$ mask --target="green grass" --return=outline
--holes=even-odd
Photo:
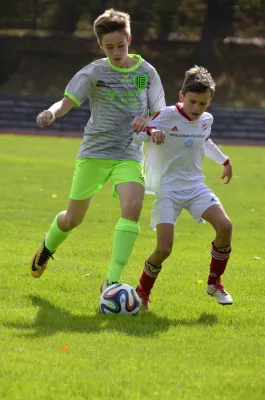
[[[76,156],[80,141],[76,139],[29,137],[0,135],[0,252],[1,275],[0,300],[0,400],[122,399],[253,400],[265,398],[265,299],[264,295],[265,225],[264,205],[265,191],[264,169],[265,161],[265,148],[220,146],[233,159],[234,177],[229,185],[224,185],[220,179],[222,167],[207,159],[204,166],[207,183],[221,199],[234,225],[233,253],[223,281],[236,302],[230,307],[222,307],[212,298],[204,293],[208,269],[210,245],[215,233],[209,225],[196,224],[187,213],[182,213],[176,228],[175,246],[171,257],[166,263],[152,295],[152,311],[133,318],[104,316],[98,313],[99,287],[105,276],[111,252],[112,234],[119,215],[119,202],[112,198],[109,184],[96,195],[84,223],[76,229],[55,254],[55,261],[51,261],[47,271],[40,280],[33,280],[29,273],[29,263],[32,255],[57,213],[66,207]],[[123,281],[135,286],[142,269],[143,262],[155,245],[155,234],[148,228],[153,196],[146,196],[141,221],[141,234],[137,241],[133,254],[123,276]]]

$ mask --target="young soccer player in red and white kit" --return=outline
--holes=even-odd
[[[157,195],[152,212],[151,227],[157,230],[157,244],[155,250],[147,259],[138,286],[136,290],[141,300],[143,307],[148,308],[149,296],[162,267],[162,263],[171,254],[174,238],[174,227],[182,210],[186,209],[193,217],[197,221],[205,220],[211,224],[217,233],[212,243],[210,267],[207,285],[207,293],[215,298],[222,305],[232,304],[233,300],[222,284],[221,278],[226,268],[231,252],[232,224],[218,198],[205,184],[202,169],[202,164],[205,154],[218,163],[224,165],[222,179],[225,179],[224,183],[228,184],[232,176],[232,166],[230,161],[210,139],[211,128],[213,121],[212,115],[206,111],[212,99],[215,89],[215,84],[209,72],[203,67],[195,66],[186,72],[182,88],[179,94],[180,102],[172,106],[166,107],[155,116],[145,131],[135,135],[135,141],[148,141],[146,156],[146,191]]]

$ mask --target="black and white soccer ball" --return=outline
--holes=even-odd
[[[134,316],[139,312],[141,304],[139,297],[134,288],[126,284],[115,283],[106,288],[101,295],[99,304],[100,310],[103,314],[124,315]]]

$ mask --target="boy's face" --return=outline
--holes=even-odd
[[[99,46],[103,49],[106,55],[109,59],[112,65],[122,68],[127,59],[128,55],[128,48],[130,44],[131,40],[131,36],[127,37],[122,31],[114,31],[116,32],[109,33],[104,35],[101,42],[98,41]]]
[[[207,90],[205,93],[189,92],[188,92],[184,95],[182,91],[179,92],[179,97],[181,102],[183,102],[183,109],[186,115],[192,120],[196,120],[200,117],[210,104],[212,97],[211,91]]]

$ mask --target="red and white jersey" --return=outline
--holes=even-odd
[[[159,112],[148,125],[165,132],[165,143],[161,145],[156,145],[150,139],[147,146],[145,162],[146,172],[146,190],[150,193],[190,189],[204,182],[204,176],[202,170],[202,165],[205,153],[219,163],[222,164],[228,159],[209,138],[213,121],[213,117],[209,112],[204,112],[198,120],[192,121],[184,114],[181,103],[172,106],[166,107]]]

